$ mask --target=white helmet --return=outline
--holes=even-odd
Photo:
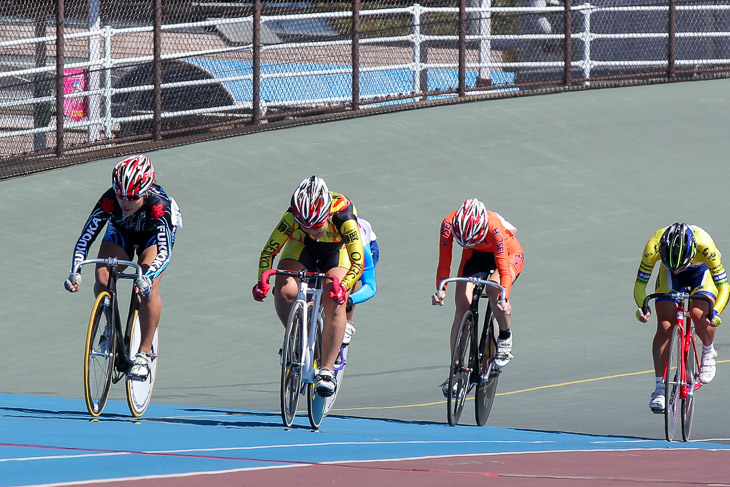
[[[466,200],[459,208],[452,219],[452,231],[455,239],[460,246],[465,247],[472,247],[482,242],[486,237],[488,230],[488,218],[484,204],[476,198]]]
[[[312,228],[320,226],[325,223],[329,216],[332,200],[329,190],[323,179],[315,176],[303,179],[293,194],[291,201],[291,211],[296,221],[304,228]]]

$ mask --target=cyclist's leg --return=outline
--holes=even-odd
[[[105,259],[113,257],[119,259],[126,260],[130,259],[129,255],[121,245],[111,240],[107,240],[106,238],[101,242],[98,253],[97,258]],[[94,294],[97,295],[107,288],[109,279],[109,270],[106,265],[96,264],[95,277]]]
[[[283,326],[286,328],[291,308],[298,294],[299,284],[298,279],[287,276],[277,275],[275,280],[274,291],[274,300],[276,312]],[[302,242],[290,240],[284,246],[277,268],[281,270],[299,271],[304,269],[315,270],[314,261],[311,255],[304,246]]]
[[[324,318],[324,324],[322,332],[322,352],[321,356],[322,362],[320,367],[325,369],[332,370],[344,337],[346,322],[346,304],[340,305],[328,297],[332,288],[332,281],[325,283],[323,290],[322,299],[325,313]],[[342,280],[350,269],[349,268],[337,266],[329,269],[325,272],[335,275]]]
[[[139,316],[141,336],[139,351],[149,355],[152,350],[152,345],[154,334],[157,329],[160,320],[161,312],[161,298],[159,292],[159,285],[164,273],[163,271],[157,278],[152,281],[152,286],[148,295],[141,298],[139,312]],[[157,246],[155,243],[141,252],[138,262],[145,271],[150,266],[157,256]]]
[[[471,305],[475,285],[468,282],[457,282],[455,285],[454,300],[455,298],[455,313],[450,335],[450,350],[453,350],[456,338],[458,334],[462,319],[464,315]]]
[[[716,359],[717,353],[714,348],[714,343],[716,331],[716,327],[710,326],[710,322],[707,317],[711,310],[709,303],[699,300],[690,300],[690,312],[695,328],[696,333],[703,345],[702,349],[700,379],[704,383],[710,383],[714,378],[716,370]],[[711,277],[709,270],[704,267],[700,275],[695,276],[695,284],[699,283],[699,285],[693,287],[693,294],[698,293],[703,294],[715,301],[718,292]]]

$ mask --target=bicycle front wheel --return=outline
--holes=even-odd
[[[665,389],[665,436],[667,441],[672,441],[674,436],[680,411],[680,406],[681,400],[680,395],[682,379],[682,338],[679,326],[674,326],[669,344],[667,368],[664,381]]]
[[[496,391],[500,373],[500,369],[494,364],[497,343],[495,334],[498,327],[494,315],[488,306],[486,313],[487,317],[481,338],[479,347],[481,359],[479,368],[480,372],[480,381],[476,388],[475,399],[475,412],[476,422],[479,426],[483,426],[487,421],[491,411]]]
[[[108,292],[103,290],[97,297],[92,309],[86,337],[84,360],[84,382],[85,400],[88,412],[94,417],[98,417],[102,412],[107,401],[112,381],[112,374],[115,360],[116,342],[116,335],[113,320],[112,295]]]
[[[143,415],[150,403],[156,376],[157,362],[159,350],[159,328],[154,332],[151,354],[152,358],[150,366],[150,372],[146,380],[143,381],[126,379],[127,400],[128,406],[131,413],[134,417],[140,417]],[[136,294],[133,298],[133,307],[130,313],[131,324],[129,334],[129,344],[128,357],[131,361],[139,350],[141,339],[141,330],[139,320],[139,299]]]
[[[474,314],[471,310],[467,310],[462,319],[456,339],[453,346],[448,384],[447,405],[447,416],[449,425],[454,426],[458,423],[470,386],[470,378],[472,370],[472,350],[473,344],[472,337],[475,324],[475,319]]]
[[[308,414],[310,425],[312,429],[317,430],[326,414],[327,403],[331,396],[329,398],[321,396],[316,392],[315,383],[307,384],[307,392]],[[315,370],[320,367],[321,361],[321,330],[319,325],[315,330],[314,365]],[[339,388],[339,383],[337,383],[334,396]]]
[[[698,356],[696,346],[697,337],[695,335],[690,342],[690,346],[685,359],[686,368],[685,373],[686,381],[688,384],[688,393],[687,397],[682,399],[682,432],[684,441],[689,441],[691,435],[695,402],[695,395],[696,391],[695,386],[700,383],[699,375]]]
[[[304,309],[302,301],[296,301],[291,309],[287,325],[282,351],[281,390],[280,389],[281,413],[283,422],[288,428],[292,425],[295,417],[302,384],[302,361],[303,353],[302,330],[305,325],[304,320]]]

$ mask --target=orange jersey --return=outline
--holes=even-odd
[[[511,270],[512,266],[510,256],[523,253],[522,247],[512,232],[505,227],[500,217],[495,212],[487,210],[488,222],[488,231],[484,241],[476,246],[462,249],[462,262],[466,262],[471,256],[474,251],[493,253],[500,278],[500,285],[507,289],[505,299],[508,299],[510,290],[513,282]],[[441,225],[439,249],[439,258],[437,270],[436,283],[437,288],[442,280],[449,277],[452,257],[453,238],[452,227],[452,220],[457,210],[455,210],[444,219]]]

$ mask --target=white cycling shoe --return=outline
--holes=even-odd
[[[152,357],[148,354],[144,352],[138,352],[133,359],[132,366],[128,374],[129,380],[144,381],[150,376]]]
[[[664,413],[665,407],[665,389],[657,389],[651,394],[650,407],[651,411],[656,414],[660,414]]]
[[[318,395],[322,397],[330,397],[335,393],[337,386],[336,379],[332,371],[325,369],[319,369],[315,376],[315,389]]]
[[[347,321],[346,324],[345,333],[343,338],[342,345],[343,347],[348,345],[351,341],[352,337],[355,333],[356,329],[351,321]]]
[[[707,352],[703,351],[701,362],[701,368],[699,376],[700,380],[704,385],[710,382],[714,379],[716,372],[716,362],[717,352],[714,348]]]
[[[495,365],[500,368],[501,368],[507,365],[513,357],[511,353],[512,347],[512,335],[506,339],[497,339],[497,353],[495,359]]]

